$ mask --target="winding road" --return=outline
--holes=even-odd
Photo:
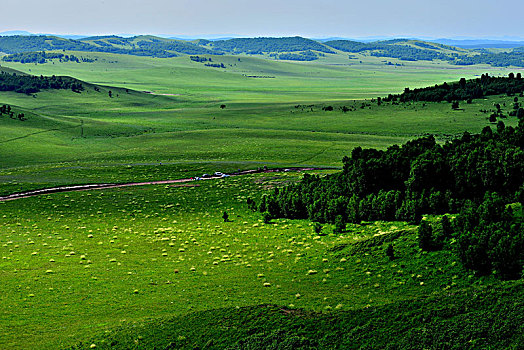
[[[4,196],[0,196],[0,202],[32,197],[37,196],[63,192],[84,191],[91,190],[115,188],[137,186],[182,183],[195,181],[195,178],[185,178],[181,179],[143,182],[119,183],[90,184],[54,187],[24,192],[15,193]],[[229,176],[237,176],[260,173],[291,172],[323,170],[333,169],[332,168],[310,167],[291,167],[287,168],[259,169],[241,171],[227,174]],[[200,179],[204,180],[217,179],[222,177],[220,176],[213,176]]]

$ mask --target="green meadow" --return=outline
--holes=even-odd
[[[3,325],[0,348],[57,348],[122,325],[131,325],[152,318],[175,316],[216,308],[274,304],[320,312],[351,310],[383,305],[442,292],[457,293],[470,288],[487,288],[497,282],[493,277],[473,278],[449,251],[430,254],[420,252],[416,239],[416,227],[401,222],[349,225],[344,235],[332,235],[332,225],[326,225],[316,234],[308,221],[277,220],[265,225],[259,215],[248,210],[245,203],[247,197],[257,198],[263,190],[300,179],[299,174],[283,173],[194,182],[185,185],[155,186],[57,194],[1,203],[1,246],[3,292],[1,298],[4,311],[0,317]],[[384,244],[393,241],[398,260],[389,261],[384,252]],[[228,211],[230,221],[224,222],[221,215]]]
[[[188,56],[173,58],[157,58],[98,53],[72,53],[97,60],[91,63],[53,62],[42,64],[1,63],[5,66],[35,75],[69,75],[87,82],[81,94],[70,91],[43,91],[30,96],[7,91],[0,94],[0,102],[10,104],[17,113],[23,112],[28,119],[24,122],[1,117],[0,154],[3,159],[0,174],[4,184],[17,183],[17,190],[41,187],[40,174],[56,174],[48,176],[49,184],[60,184],[116,181],[113,177],[99,171],[100,167],[112,166],[118,168],[143,164],[192,164],[233,162],[236,169],[264,165],[302,165],[339,166],[341,159],[357,146],[382,148],[427,133],[434,133],[441,140],[468,130],[476,133],[487,124],[487,115],[478,111],[493,109],[493,103],[508,102],[507,109],[511,108],[510,98],[493,98],[475,101],[470,105],[463,104],[460,111],[452,111],[449,104],[376,105],[369,99],[403,91],[404,87],[416,87],[457,80],[461,77],[472,78],[483,73],[506,74],[510,69],[477,66],[459,67],[437,62],[402,62],[403,66],[388,66],[380,58],[364,56],[349,60],[345,54],[329,55],[313,63],[292,63],[245,56],[211,56],[214,62],[225,63],[226,69],[209,67],[190,60]],[[148,175],[135,173],[129,180],[144,180]],[[31,175],[31,166],[37,166],[38,171]],[[342,106],[348,107],[350,111],[343,113]],[[507,119],[507,123],[512,126],[516,121]],[[333,111],[321,110],[332,105]],[[10,184],[4,193],[13,191]],[[217,168],[211,165],[207,171]]]
[[[199,181],[178,185],[159,185],[54,194],[0,203],[0,349],[58,349],[81,343],[80,348],[112,348],[107,336],[116,334],[120,348],[148,348],[147,337],[128,330],[141,329],[146,335],[157,321],[196,316],[213,309],[219,316],[266,303],[326,316],[383,308],[426,299],[510,289],[518,295],[522,282],[501,282],[492,276],[477,277],[464,269],[453,251],[421,252],[417,242],[417,227],[403,222],[370,222],[348,226],[343,235],[334,235],[332,225],[325,225],[318,234],[307,220],[277,220],[265,224],[260,214],[247,210],[247,198],[258,199],[265,191],[300,180],[302,174],[278,173]],[[0,195],[60,185],[165,180],[262,167],[314,166],[333,168],[318,174],[334,172],[355,146],[385,148],[431,132],[441,143],[467,130],[476,133],[489,124],[489,113],[498,102],[506,115],[512,108],[513,97],[494,96],[467,104],[460,101],[460,110],[452,110],[450,103],[377,103],[374,98],[416,87],[474,77],[487,72],[498,76],[519,70],[479,66],[457,67],[446,63],[402,62],[403,66],[388,66],[381,58],[362,56],[349,60],[345,54],[329,55],[311,63],[291,63],[246,56],[212,56],[213,62],[224,63],[225,69],[208,67],[184,57],[157,58],[98,53],[74,53],[97,60],[91,63],[51,62],[39,65],[1,62],[5,66],[33,75],[67,75],[85,81],[85,91],[44,91],[31,95],[0,91],[0,104],[10,104],[16,113],[25,113],[26,121],[0,116]],[[171,343],[182,348],[194,348],[187,330]],[[397,260],[387,259],[385,247],[394,243]],[[505,125],[517,125],[516,117],[507,117]],[[230,216],[227,223],[221,218],[225,211]],[[170,342],[157,344],[165,349]],[[521,308],[522,298],[514,301]]]

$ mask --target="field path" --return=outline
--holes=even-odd
[[[91,190],[115,188],[135,186],[183,183],[195,181],[195,178],[185,178],[181,179],[141,182],[123,183],[86,184],[82,185],[62,186],[42,189],[24,192],[15,193],[4,196],[0,196],[0,202],[32,197],[49,194],[63,192],[84,191]],[[237,176],[260,173],[291,172],[322,170],[327,170],[333,168],[309,167],[291,167],[287,168],[259,169],[241,171],[227,174],[230,176]],[[221,178],[221,176],[212,176],[207,178],[203,178],[200,180],[208,180]]]

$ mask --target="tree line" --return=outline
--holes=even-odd
[[[517,128],[507,127],[501,122],[494,133],[490,127],[485,127],[480,134],[474,135],[466,132],[461,136],[442,145],[437,143],[432,135],[407,142],[403,146],[394,145],[385,150],[355,148],[349,157],[344,157],[342,172],[326,176],[304,175],[301,182],[283,187],[263,196],[258,204],[250,199],[249,207],[260,210],[268,218],[308,219],[317,222],[335,224],[335,231],[341,232],[348,223],[378,220],[398,220],[419,223],[424,214],[442,215],[448,213],[460,213],[451,228],[442,229],[442,225],[421,224],[420,244],[423,249],[430,250],[449,248],[449,241],[457,242],[459,256],[465,265],[481,273],[488,273],[494,270],[504,277],[520,277],[524,260],[524,231],[522,225],[522,205],[524,201],[524,118],[520,118]],[[508,205],[513,202],[517,207]]]
[[[0,91],[11,91],[28,94],[36,93],[45,89],[69,89],[75,92],[80,92],[84,90],[84,88],[81,82],[75,79],[68,77],[59,77],[55,76],[47,77],[43,76],[37,77],[38,76],[11,74],[2,71],[0,74]]]
[[[0,117],[4,116],[5,115],[13,119],[17,119],[21,121],[23,121],[27,120],[24,113],[18,113],[15,117],[15,113],[12,109],[10,105],[3,104],[5,105],[0,106]]]
[[[12,54],[2,57],[2,61],[9,62],[32,63],[43,64],[54,59],[57,59],[61,62],[74,62],[78,63],[83,62],[94,62],[95,60],[90,58],[82,57],[78,57],[72,54],[68,55],[67,54],[50,52],[40,51],[42,52],[28,52]]]
[[[402,94],[390,94],[382,100],[387,101],[398,101],[402,102],[419,101],[440,102],[445,101],[450,102],[458,100],[468,100],[482,98],[486,96],[505,94],[509,96],[520,94],[524,91],[524,79],[522,79],[521,73],[511,73],[506,77],[493,77],[483,73],[480,78],[468,80],[461,78],[459,82],[438,84],[434,86],[414,89],[406,88]]]

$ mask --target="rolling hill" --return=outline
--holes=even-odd
[[[505,67],[509,66],[524,67],[524,54],[520,48],[511,48],[501,51],[492,51],[485,49],[472,50],[431,42],[407,39],[397,39],[384,41],[364,42],[345,40],[334,40],[321,42],[301,37],[282,37],[238,38],[211,41],[203,39],[188,41],[163,38],[147,35],[136,36],[127,38],[116,36],[100,36],[84,38],[76,40],[53,36],[31,36],[15,35],[0,37],[0,52],[8,54],[21,54],[38,52],[63,50],[85,52],[101,52],[154,57],[176,57],[180,55],[199,55],[203,54],[224,55],[256,55],[279,60],[302,61],[314,61],[326,55],[339,56],[346,53],[367,55],[372,57],[393,58],[405,61],[446,61],[455,65],[487,64],[498,67]],[[26,63],[38,63],[40,62],[25,59]],[[23,60],[23,58],[4,58],[10,60],[14,59]]]

